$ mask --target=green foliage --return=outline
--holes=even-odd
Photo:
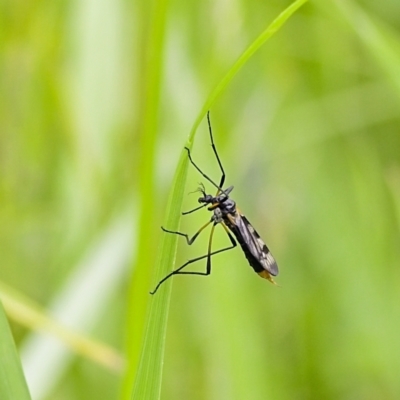
[[[22,370],[20,362],[6,317],[1,302],[0,303],[0,357],[1,361],[0,366],[0,397],[4,400],[13,400],[18,399],[23,400],[27,400],[31,399]]]

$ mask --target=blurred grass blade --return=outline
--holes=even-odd
[[[284,10],[250,45],[242,54],[217,85],[211,93],[205,103],[190,133],[189,142],[191,144],[194,138],[195,133],[199,125],[207,112],[215,102],[218,97],[229,84],[238,72],[251,57],[272,35],[276,33],[291,16],[296,11],[309,0],[297,0]]]
[[[136,209],[128,207],[111,219],[101,232],[97,234],[92,243],[82,255],[52,299],[46,305],[46,310],[19,293],[6,287],[0,283],[0,291],[8,314],[20,323],[33,329],[31,333],[25,337],[20,349],[21,358],[29,388],[35,400],[46,399],[64,377],[77,355],[87,358],[117,374],[125,367],[125,361],[116,350],[85,335],[85,333],[92,332],[99,320],[104,317],[104,309],[114,294],[124,277],[131,258],[136,252],[136,236],[131,221],[136,219]],[[51,375],[53,379],[47,379]]]
[[[131,256],[136,252],[131,243],[136,243],[136,236],[132,228],[131,220],[137,217],[131,210],[125,210],[112,219],[109,224],[82,256],[78,263],[72,268],[68,278],[48,305],[46,310],[28,297],[0,281],[0,296],[9,317],[21,325],[29,328],[32,332],[25,337],[19,349],[27,383],[33,398],[37,400],[46,398],[67,372],[75,356],[79,355],[105,367],[115,374],[120,374],[125,367],[125,361],[119,352],[107,345],[77,332],[90,332],[103,314],[105,306],[123,278]]]
[[[132,399],[136,400],[141,399],[158,399],[160,394],[162,369],[163,358],[165,343],[166,328],[171,290],[172,278],[163,284],[163,287],[152,297],[146,322],[144,341],[138,370],[133,391]],[[169,197],[164,225],[169,227],[173,230],[177,230],[179,226],[180,214],[181,206],[184,193],[187,171],[187,152],[183,149],[172,186],[172,190]],[[162,239],[160,252],[156,265],[156,276],[158,277],[166,275],[175,261],[176,250],[177,246],[177,239],[176,235],[164,235]]]
[[[399,72],[400,64],[400,53],[399,36],[397,32],[390,28],[377,18],[373,18],[373,15],[366,12],[354,2],[349,1],[335,0],[337,6],[361,40],[384,70],[395,86],[397,90],[397,94],[400,94],[400,76]]]
[[[31,399],[18,355],[3,307],[0,301],[0,400],[20,400]]]
[[[145,331],[146,317],[150,299],[148,293],[153,271],[149,266],[154,265],[157,255],[154,251],[153,230],[156,220],[154,211],[157,198],[153,181],[155,174],[155,160],[158,129],[158,118],[163,67],[163,53],[166,36],[166,25],[169,8],[169,0],[156,0],[147,2],[140,2],[141,17],[138,18],[138,35],[141,48],[137,72],[140,80],[138,87],[138,95],[141,100],[137,118],[137,129],[140,134],[140,140],[137,166],[140,171],[137,190],[140,212],[137,228],[138,234],[137,254],[134,261],[134,272],[131,276],[128,297],[127,339],[126,347],[128,362],[123,384],[121,398],[127,400],[131,397],[132,387],[138,368]]]
[[[132,395],[133,400],[159,399],[161,388],[162,368],[165,343],[166,328],[172,284],[172,279],[169,279],[151,300],[146,322],[144,341],[140,360]],[[287,8],[254,40],[234,64],[216,87],[210,94],[192,128],[186,146],[191,148],[195,133],[203,117],[240,69],[251,57],[273,34],[277,32],[288,19],[299,7],[308,0],[298,0]],[[187,151],[183,150],[181,154],[169,197],[164,225],[173,230],[178,230],[188,166]],[[177,235],[163,235],[158,259],[156,263],[154,284],[169,272],[174,265],[177,245]]]
[[[35,303],[22,294],[0,282],[0,296],[8,315],[10,315],[11,319],[32,330],[41,330],[42,332],[51,333],[58,341],[62,342],[75,352],[75,353],[90,359],[116,373],[120,373],[123,369],[124,365],[123,357],[115,350],[109,346],[76,332],[62,324],[57,322]],[[48,341],[46,347],[51,347]],[[42,361],[43,355],[45,349],[42,349]],[[51,371],[47,370],[48,374]]]

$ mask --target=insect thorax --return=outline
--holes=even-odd
[[[221,209],[218,207],[214,209],[213,212],[212,220],[216,223],[218,223],[222,222],[223,218],[223,215]]]
[[[236,204],[232,199],[228,198],[225,201],[220,204],[220,208],[221,208],[223,214],[227,215],[228,214],[235,214],[236,212]]]

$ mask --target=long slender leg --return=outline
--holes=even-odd
[[[192,159],[190,149],[187,147],[184,148],[187,150],[189,159],[191,163],[199,172],[202,176],[206,179],[219,190],[222,191],[221,187],[219,186],[210,178],[203,172],[201,170],[194,162]]]
[[[222,173],[220,184],[218,185],[200,169],[192,159],[190,149],[186,147],[184,148],[187,150],[189,159],[193,166],[198,170],[200,174],[218,189],[217,194],[217,195],[224,190],[222,188],[225,181],[225,172],[219,157],[216,147],[214,143],[211,124],[210,117],[210,112],[207,112],[207,117],[212,148],[215,155],[217,159],[218,164]]]
[[[210,136],[211,140],[211,145],[213,149],[215,155],[217,159],[222,174],[220,182],[219,187],[222,188],[225,181],[225,172],[221,162],[217,151],[214,142],[213,137],[211,124],[210,117],[210,113],[208,110],[207,117],[208,123]]]
[[[204,203],[206,204],[202,204],[201,206],[197,207],[194,209],[184,212],[182,212],[182,215],[187,215],[194,212],[199,210],[207,206],[209,204]]]
[[[187,234],[176,231],[171,231],[161,227],[161,229],[165,232],[178,235],[185,237],[188,245],[194,244],[193,243],[202,231],[211,224],[212,220],[210,220],[194,234],[192,238],[189,238],[189,235]]]
[[[158,289],[161,285],[163,283],[168,279],[174,275],[182,274],[193,275],[199,275],[206,276],[211,273],[211,256],[215,255],[222,252],[232,249],[237,246],[236,240],[234,238],[229,232],[226,227],[223,223],[221,223],[228,235],[231,242],[231,246],[220,249],[210,253],[211,247],[211,239],[209,245],[209,250],[207,254],[190,260],[175,270],[170,273],[161,280],[150,294],[155,294]],[[188,265],[203,259],[207,258],[207,266],[205,272],[187,271],[181,271]],[[216,224],[214,224],[213,229],[214,230]]]

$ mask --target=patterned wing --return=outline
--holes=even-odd
[[[269,274],[273,276],[277,276],[279,272],[277,264],[274,258],[266,245],[260,237],[258,233],[247,219],[246,217],[242,215],[238,212],[235,217],[235,225],[237,229],[240,233],[244,243],[246,244],[248,250],[254,258],[260,265],[268,274],[267,275],[257,271],[261,276],[270,280]]]

